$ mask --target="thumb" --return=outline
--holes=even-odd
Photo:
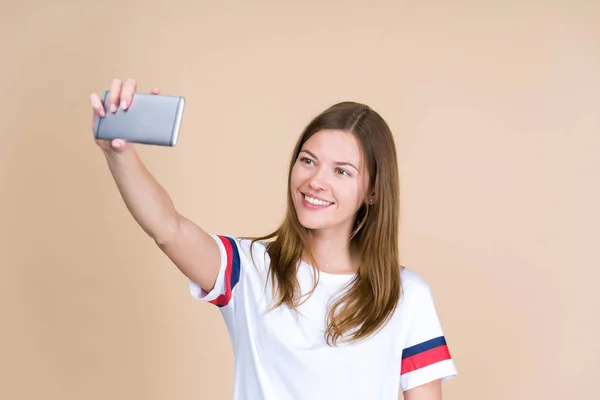
[[[115,150],[119,152],[121,152],[125,151],[128,145],[128,143],[122,139],[113,139],[111,143],[111,147]]]

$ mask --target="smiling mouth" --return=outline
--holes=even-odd
[[[324,207],[329,206],[333,204],[333,202],[329,202],[327,201],[314,198],[302,193],[303,199],[308,203],[311,205],[319,207]]]

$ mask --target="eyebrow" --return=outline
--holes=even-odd
[[[349,162],[343,161],[336,161],[335,164],[339,166],[349,166],[353,168],[358,172],[359,172],[359,170],[356,166]],[[303,149],[303,150],[300,151],[300,153],[304,152],[308,154],[312,157],[318,160],[318,158],[315,154],[308,150]]]

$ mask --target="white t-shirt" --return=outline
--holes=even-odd
[[[272,302],[271,280],[266,284],[269,259],[264,243],[256,242],[252,247],[254,262],[250,254],[250,240],[211,234],[218,244],[221,254],[221,265],[214,289],[207,293],[191,280],[190,285],[191,295],[195,298],[219,306],[229,332],[235,358],[234,400],[299,400],[342,399],[397,400],[399,390],[404,391],[440,378],[445,380],[456,375],[457,371],[448,349],[428,284],[419,276],[407,269],[402,269],[403,296],[392,318],[377,334],[359,342],[342,343],[332,347],[327,344],[324,336],[328,301],[341,287],[352,279],[354,275],[339,275],[320,272],[319,284],[309,299],[298,308],[299,314],[283,305],[268,312]],[[308,264],[300,262],[298,276],[301,290],[304,294],[313,287],[313,271]]]

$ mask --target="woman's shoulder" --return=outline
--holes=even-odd
[[[227,252],[228,247],[232,253],[234,258],[238,258],[242,265],[250,262],[254,263],[267,264],[269,261],[269,256],[267,250],[267,246],[268,242],[257,240],[251,237],[237,236],[226,234],[214,235],[219,238],[221,242],[228,245],[223,249]]]
[[[253,237],[240,236],[229,234],[222,234],[212,233],[211,235],[223,243],[228,243],[233,246],[234,244],[237,250],[249,254],[251,251],[255,253],[257,252],[261,253],[266,251],[266,247],[269,242],[254,239]]]
[[[405,267],[401,267],[401,278],[402,296],[402,300],[407,301],[415,300],[418,301],[422,299],[431,297],[431,287],[428,281],[421,275],[412,269]]]
[[[268,242],[252,238],[253,237],[240,237],[237,239],[240,246],[245,252],[249,254],[260,255],[267,254],[267,248]]]
[[[401,278],[403,289],[406,290],[412,287],[419,289],[429,289],[430,287],[429,283],[425,279],[425,278],[416,272],[412,269],[407,267],[401,266]]]

